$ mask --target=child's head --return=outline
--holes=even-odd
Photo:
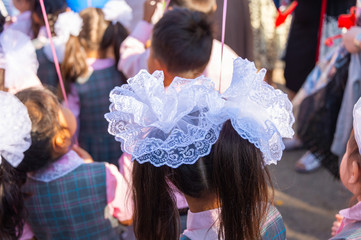
[[[212,49],[213,38],[212,25],[206,15],[200,12],[193,12],[184,8],[176,8],[166,13],[154,27],[150,55],[148,61],[148,69],[150,73],[156,70],[163,70],[165,77],[165,86],[168,86],[175,76],[186,78],[195,78],[201,75],[206,67],[209,61]]]
[[[170,0],[169,6],[170,8],[179,7],[183,7],[193,11],[197,11],[202,12],[206,14],[210,14],[214,13],[217,7],[216,0]]]
[[[342,182],[347,189],[352,192],[354,196],[360,198],[357,200],[361,201],[361,157],[358,145],[356,141],[354,132],[353,130],[347,144],[346,151],[342,159],[340,167],[340,177]]]
[[[66,0],[44,0],[44,4],[48,19],[52,35],[55,35],[54,26],[55,23],[59,14],[66,11],[67,7]],[[45,26],[44,18],[42,12],[40,2],[39,0],[35,0],[35,2],[34,6],[32,10],[32,25],[33,33],[35,38],[38,36],[41,26]]]
[[[117,62],[119,59],[119,51],[121,43],[128,35],[127,30],[118,22],[115,24],[106,20],[103,11],[97,8],[87,8],[80,12],[79,14],[83,21],[83,25],[78,37],[71,35],[66,45],[64,60],[62,64],[62,72],[64,79],[68,82],[74,82],[79,77],[85,75],[88,71],[88,66],[86,62],[86,58],[114,58]]]
[[[349,191],[353,193],[354,197],[356,197],[358,201],[361,201],[361,150],[361,104],[361,98],[355,105],[353,111],[353,130],[351,134],[347,144],[346,151],[342,159],[340,167],[340,177],[342,182]]]
[[[23,230],[25,216],[24,205],[24,197],[21,188],[26,179],[26,174],[15,169],[21,162],[24,156],[23,152],[29,148],[30,144],[30,138],[31,122],[26,108],[14,95],[0,91],[0,102],[2,103],[0,107],[0,239],[19,239]]]
[[[32,124],[31,135],[32,144],[29,149],[25,152],[25,156],[23,162],[19,165],[18,169],[27,172],[32,172],[38,170],[55,161],[60,157],[69,151],[71,144],[71,139],[75,132],[76,128],[76,120],[72,113],[66,108],[62,107],[55,95],[50,91],[46,89],[34,88],[28,88],[17,93],[16,95],[23,103],[27,107]]]
[[[13,0],[13,4],[16,9],[19,10],[20,13],[22,13],[26,11],[30,11],[34,8],[35,2],[35,0]]]

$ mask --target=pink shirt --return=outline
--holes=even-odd
[[[343,221],[342,219],[341,225],[338,231],[337,230],[337,234],[342,231],[343,228],[349,224],[352,223],[356,222],[361,221],[361,202],[359,202],[350,208],[344,209],[339,212],[340,215],[343,216]]]
[[[211,240],[218,240],[219,221],[218,220],[220,216],[220,209],[216,209],[195,213],[192,213],[189,209],[187,217],[187,229],[182,233],[192,240],[204,239]]]
[[[133,207],[130,195],[130,186],[124,177],[119,172],[116,166],[108,163],[105,163],[106,179],[107,206],[111,215],[116,218],[120,221],[124,221],[131,220],[133,215]],[[29,177],[37,180],[38,181],[52,181],[65,175],[74,170],[81,165],[84,164],[82,159],[73,151],[71,150],[57,161],[46,168],[29,175]],[[25,225],[23,234],[20,240],[30,239],[33,235],[31,230],[29,226]]]
[[[150,49],[145,48],[146,43],[151,37],[153,27],[154,26],[144,21],[140,21],[134,30],[123,42],[120,49],[121,57],[118,66],[118,70],[122,71],[128,78],[135,76],[141,69],[147,69],[147,63],[150,53]],[[221,73],[222,72],[222,81],[221,89],[223,93],[230,85],[233,73],[233,60],[239,56],[228,46],[224,45],[223,61],[222,66],[222,70],[221,72],[221,42],[214,39],[212,49],[210,60],[203,74],[204,75],[212,80],[215,84],[215,89],[219,90],[219,84]]]
[[[31,24],[32,26],[31,11],[25,11],[17,16],[15,22],[7,26],[5,26],[5,30],[10,29],[14,30],[19,31],[30,37],[31,39],[34,37],[33,34]]]

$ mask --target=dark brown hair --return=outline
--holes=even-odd
[[[14,240],[19,239],[23,231],[24,223],[26,216],[26,212],[24,206],[24,195],[21,190],[21,185],[25,182],[26,176],[24,173],[19,171],[15,169],[4,159],[0,165],[0,230],[0,239],[5,240]]]
[[[54,26],[59,14],[66,11],[67,5],[65,0],[44,0],[44,4],[52,36],[55,36]],[[32,28],[35,39],[38,35],[41,27],[45,25],[44,19],[41,8],[40,1],[38,0],[31,0],[34,1],[34,6],[32,12]],[[40,22],[35,21],[38,19]]]
[[[153,56],[165,65],[169,72],[178,74],[192,71],[196,71],[202,73],[209,61],[211,55],[213,40],[213,26],[206,14],[199,12],[194,12],[184,8],[176,8],[164,14],[164,15],[154,27],[152,38],[152,44]]]
[[[63,129],[60,125],[58,118],[58,114],[61,108],[61,106],[55,95],[50,91],[46,89],[34,88],[28,88],[17,93],[16,95],[22,103],[26,106],[32,123],[31,138],[32,143],[29,149],[24,154],[24,158],[20,165],[16,168],[25,172],[32,172],[38,170],[55,161],[52,157],[52,141],[56,134]]]
[[[175,169],[164,166],[159,169],[148,163],[144,164],[134,163],[133,176],[133,190],[135,206],[134,223],[134,229],[137,239],[142,240],[160,239],[165,240],[174,240],[179,238],[180,230],[179,218],[173,193],[167,183],[167,179],[175,185],[184,194],[194,198],[200,198],[211,193],[216,194],[221,207],[219,237],[227,240],[260,239],[260,228],[266,214],[268,201],[270,200],[267,183],[272,184],[267,168],[265,167],[261,151],[248,141],[239,136],[228,120],[223,127],[218,140],[212,148],[210,154],[200,159],[193,165],[182,165]]]
[[[64,60],[62,64],[62,74],[65,81],[67,92],[69,92],[69,84],[75,82],[78,77],[83,76],[88,72],[88,67],[86,62],[87,56],[87,51],[97,51],[102,59],[106,56],[106,52],[109,47],[113,47],[113,52],[117,63],[119,60],[119,50],[121,44],[128,34],[127,30],[119,23],[113,24],[110,22],[105,20],[103,10],[96,8],[87,8],[80,12],[80,16],[83,20],[83,26],[78,37],[72,36],[71,35],[66,45]]]
[[[193,11],[197,11],[202,12],[209,15],[213,13],[216,5],[216,0],[170,0],[169,7],[183,7]]]

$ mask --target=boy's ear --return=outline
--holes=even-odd
[[[358,165],[357,161],[352,161],[351,168],[350,166],[351,172],[351,174],[349,179],[349,183],[352,184],[358,183],[360,180],[361,175],[360,175],[361,173],[359,163]]]

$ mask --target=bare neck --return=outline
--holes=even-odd
[[[190,211],[193,213],[201,212],[218,208],[220,207],[219,201],[217,199],[216,194],[212,193],[210,194],[208,194],[200,198],[194,198],[187,195],[185,195],[185,197],[189,206]]]

